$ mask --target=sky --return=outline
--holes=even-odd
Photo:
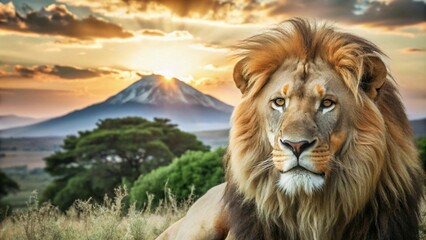
[[[8,1],[0,0],[0,115],[12,114],[36,118],[48,118],[61,115],[104,100],[120,91],[147,74],[155,73],[183,80],[199,90],[234,106],[239,102],[241,96],[232,79],[232,70],[236,60],[232,56],[231,47],[249,36],[263,32],[292,17],[306,17],[331,23],[338,29],[364,37],[379,46],[389,56],[385,60],[400,89],[410,119],[426,118],[426,1],[400,0],[243,0],[160,0],[156,1],[118,0],[105,1],[83,0],[56,0]]]

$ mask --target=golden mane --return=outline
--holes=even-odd
[[[333,28],[326,25],[317,26],[314,22],[296,18],[292,19],[265,33],[254,36],[240,43],[236,48],[237,54],[241,59],[235,67],[234,76],[237,85],[243,93],[242,101],[233,112],[228,158],[225,162],[226,176],[228,183],[224,198],[228,208],[231,226],[231,233],[237,239],[340,239],[344,237],[350,239],[386,239],[390,237],[397,239],[417,237],[418,215],[419,200],[421,196],[423,176],[408,120],[394,83],[387,74],[386,68],[381,60],[383,53],[371,42],[347,33],[338,32]],[[268,82],[269,78],[284,61],[290,59],[307,62],[319,59],[329,64],[339,75],[356,99],[354,103],[355,118],[348,134],[344,150],[334,157],[339,174],[332,176],[331,183],[320,192],[312,196],[288,197],[276,188],[277,172],[265,164],[265,160],[271,157],[271,147],[264,130],[266,117],[260,114],[256,104],[257,98],[262,89]],[[373,80],[378,74],[386,81],[378,86],[372,85]]]
[[[360,82],[364,73],[374,71],[374,62],[368,57],[384,55],[382,51],[372,43],[364,39],[348,33],[337,32],[334,28],[325,24],[319,26],[312,22],[297,18],[286,21],[281,25],[266,32],[249,38],[243,41],[235,47],[236,56],[243,59],[242,72],[244,78],[249,80],[248,87],[250,89],[249,94],[256,95],[266,83],[270,75],[282,64],[285,59],[297,59],[304,62],[319,58],[328,62],[342,77],[345,83],[353,94],[357,95]]]

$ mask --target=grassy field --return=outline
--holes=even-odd
[[[24,137],[20,138],[0,138],[0,151],[15,151],[19,150],[24,151],[50,151],[59,150],[63,142],[64,137]]]
[[[162,202],[159,206],[152,211],[137,211],[132,205],[125,214],[123,209],[125,197],[127,196],[127,191],[122,189],[117,189],[115,199],[106,199],[102,205],[94,204],[89,201],[78,201],[64,214],[58,211],[59,210],[51,205],[39,206],[36,196],[31,196],[30,203],[28,210],[17,212],[12,216],[0,223],[0,239],[7,240],[18,240],[22,239],[31,240],[82,239],[101,240],[108,239],[112,240],[127,239],[133,239],[137,240],[148,239],[154,239],[170,225],[180,218],[185,214],[192,202],[190,197],[186,202],[179,204],[175,201],[173,196],[169,192],[167,201]],[[148,205],[147,209],[151,209]]]
[[[8,168],[18,166],[22,166],[26,165],[29,169],[38,168],[44,168],[45,165],[44,158],[51,155],[54,151],[32,151],[34,150],[28,151],[19,150],[15,151],[0,151],[0,168]]]
[[[26,208],[28,200],[33,193],[36,192],[41,193],[53,179],[49,174],[40,169],[34,169],[29,171],[24,169],[20,172],[11,173],[10,169],[9,167],[7,175],[16,182],[17,182],[20,188],[16,193],[12,193],[6,196],[2,201],[10,205],[14,209]]]
[[[77,201],[65,214],[60,212],[53,205],[47,205],[39,206],[36,195],[33,195],[30,199],[28,210],[17,212],[11,217],[0,223],[0,239],[9,240],[50,240],[63,239],[67,240],[76,239],[99,240],[109,239],[110,240],[131,240],[154,239],[166,229],[170,225],[185,215],[185,214],[192,202],[191,198],[182,204],[178,204],[169,192],[167,201],[163,202],[153,211],[138,211],[132,206],[128,211],[124,211],[124,201],[127,195],[127,191],[122,189],[117,189],[115,199],[106,199],[102,205],[94,204],[89,201]],[[426,211],[425,204],[423,201],[421,215],[422,221],[419,231],[420,235],[420,239],[426,239]]]
[[[426,202],[424,198],[422,202],[421,217],[421,221],[420,225],[419,230],[420,239],[422,240],[426,240]]]
[[[22,208],[26,208],[26,202],[33,191],[41,193],[52,180],[50,176],[42,170],[45,166],[45,162],[43,159],[52,154],[56,150],[58,150],[62,140],[62,138],[52,137],[47,137],[45,138],[0,138],[0,169],[4,172],[20,186],[19,191],[7,195],[2,201],[12,206],[13,209]]]

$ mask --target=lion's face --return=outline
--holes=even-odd
[[[261,108],[266,116],[266,132],[270,143],[273,149],[272,156],[274,167],[280,172],[278,186],[290,195],[302,191],[310,193],[321,189],[332,171],[334,156],[344,144],[347,133],[344,127],[351,114],[350,108],[354,98],[345,86],[338,74],[321,61],[305,63],[294,61],[286,61],[271,77],[259,97]]]

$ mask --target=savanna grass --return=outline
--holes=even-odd
[[[193,202],[192,194],[185,202],[179,204],[171,192],[167,190],[167,199],[160,202],[156,208],[152,207],[153,196],[149,195],[148,202],[143,211],[137,210],[134,204],[127,208],[125,206],[125,200],[128,194],[126,189],[117,188],[113,199],[105,197],[103,204],[93,203],[90,199],[86,201],[77,200],[71,208],[65,213],[60,212],[56,207],[50,204],[44,204],[40,205],[36,194],[32,195],[29,200],[27,210],[17,212],[0,223],[0,239],[9,240],[55,240],[59,239],[68,240],[78,239],[95,240],[111,240],[120,239],[129,240],[133,239],[137,240],[154,239],[170,225],[185,215],[188,209]],[[421,221],[419,231],[420,239],[426,239],[426,206],[425,201],[422,202]]]
[[[30,199],[27,210],[17,212],[0,223],[0,239],[11,240],[18,240],[22,239],[33,240],[79,239],[96,240],[134,239],[138,240],[147,239],[154,239],[170,225],[185,214],[192,202],[191,195],[184,203],[178,203],[169,190],[166,192],[167,199],[160,202],[156,208],[152,207],[153,196],[149,196],[149,200],[143,211],[137,210],[134,204],[127,208],[125,202],[126,198],[128,194],[126,189],[117,188],[113,199],[105,197],[103,204],[93,203],[90,199],[86,201],[77,200],[67,212],[62,213],[54,206],[50,204],[44,204],[40,205],[35,193]]]

